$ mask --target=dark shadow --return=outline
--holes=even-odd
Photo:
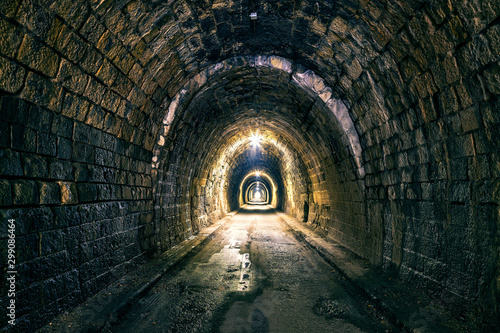
[[[309,205],[307,201],[304,201],[304,205],[303,210],[304,211],[303,222],[307,222],[308,221],[309,209]]]

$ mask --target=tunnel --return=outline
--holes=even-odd
[[[500,305],[500,4],[494,0],[286,0],[282,1],[240,0],[120,0],[0,0],[0,202],[2,270],[1,309],[15,302],[15,319],[2,314],[4,330],[35,331],[162,254],[180,246],[244,205],[268,206],[308,226],[327,240],[362,258],[381,278],[386,274],[434,299],[456,317],[490,330],[499,324]],[[15,284],[5,283],[10,276],[15,276]]]

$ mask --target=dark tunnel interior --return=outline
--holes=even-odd
[[[496,324],[500,315],[500,6],[497,0],[317,0],[262,1],[258,0],[172,0],[14,0],[0,2],[0,215],[3,224],[16,221],[16,268],[22,278],[18,283],[18,326],[31,330],[45,325],[56,315],[74,307],[123,276],[248,203],[265,204],[313,226],[333,242],[337,242],[373,266],[434,297],[459,316]],[[0,231],[2,258],[7,257],[7,226]],[[1,288],[1,305],[8,302],[6,286]]]

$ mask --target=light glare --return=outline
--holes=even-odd
[[[258,146],[261,139],[260,136],[256,135],[255,135],[250,138],[250,140],[252,145],[254,146]]]

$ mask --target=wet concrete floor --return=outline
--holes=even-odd
[[[372,305],[356,293],[355,289],[318,255],[296,240],[286,224],[281,221],[275,211],[265,205],[247,206],[239,212],[202,248],[161,279],[146,295],[137,302],[112,330],[112,332],[299,332],[392,332],[391,326],[374,312]]]

